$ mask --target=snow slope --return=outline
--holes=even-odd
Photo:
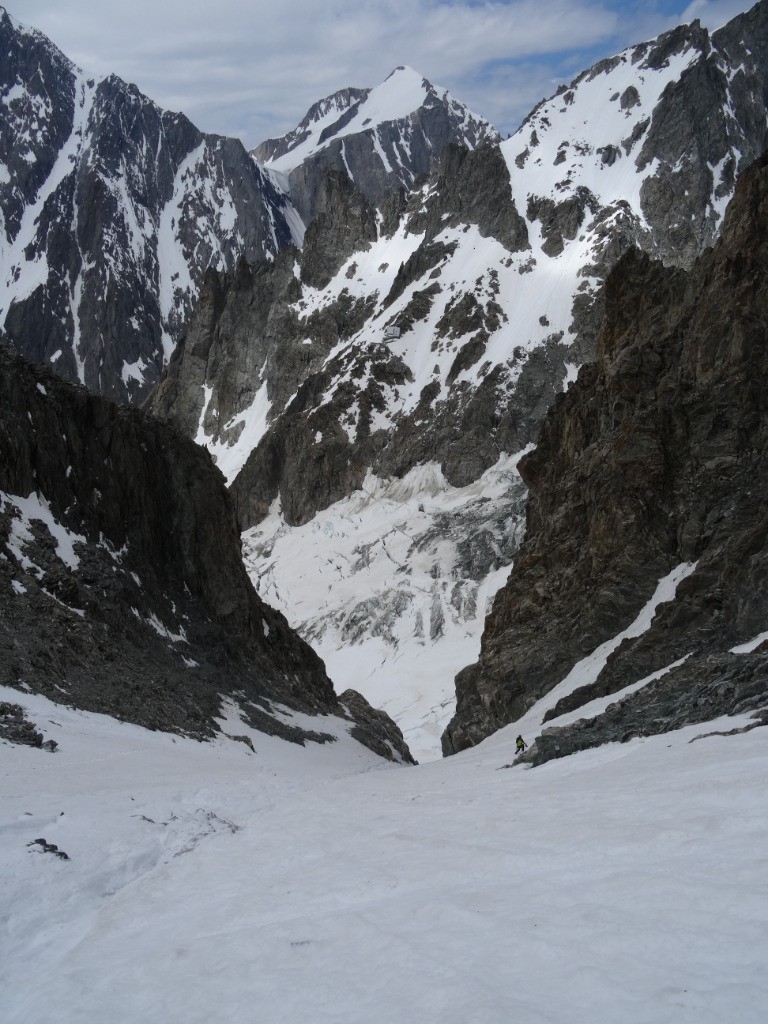
[[[0,976],[5,1024],[52,1018],[75,1024],[107,1019],[122,1024],[145,1020],[190,1024],[257,1020],[262,1024],[389,1024],[393,1019],[426,1024],[502,1024],[521,1019],[537,1024],[763,1022],[767,1002],[768,894],[764,872],[768,827],[768,750],[762,730],[690,741],[700,733],[747,724],[736,719],[584,753],[531,770],[498,771],[513,755],[515,725],[450,760],[409,769],[388,767],[349,742],[302,749],[253,733],[256,755],[240,743],[200,744],[72,711],[3,687],[0,698],[21,702],[60,748],[55,754],[0,743],[0,870],[5,883],[0,898]],[[39,838],[55,844],[71,858],[60,860],[32,842]]]

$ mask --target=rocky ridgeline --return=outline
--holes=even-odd
[[[606,321],[598,341],[597,362],[582,368],[577,382],[554,402],[534,450],[519,463],[529,490],[527,533],[507,585],[498,593],[486,625],[479,661],[457,676],[457,712],[442,740],[446,754],[468,747],[522,715],[591,651],[629,626],[652,595],[659,580],[683,562],[696,567],[678,586],[675,599],[660,606],[648,630],[620,644],[594,682],[559,702],[547,716],[551,720],[609,694],[621,696],[604,714],[569,726],[547,728],[524,758],[535,763],[596,744],[659,732],[734,712],[764,709],[768,704],[768,652],[759,642],[768,624],[768,594],[763,583],[768,565],[768,408],[763,384],[768,368],[768,155],[743,174],[728,212],[720,241],[687,271],[669,269],[632,249],[610,275],[606,291]],[[619,691],[664,669],[670,670],[628,696]],[[735,654],[732,649],[752,642],[754,649]]]
[[[21,353],[36,362],[49,362],[60,375],[121,402],[138,403],[144,399],[161,374],[196,301],[207,270],[232,271],[239,257],[252,262],[272,258],[288,244],[301,242],[308,221],[322,212],[323,178],[327,168],[354,167],[358,186],[376,201],[434,167],[446,142],[497,138],[491,126],[421,80],[413,112],[375,128],[377,148],[367,127],[335,144],[328,124],[321,151],[295,170],[293,186],[305,220],[285,193],[286,176],[262,169],[238,140],[203,134],[183,115],[167,112],[113,74],[101,80],[89,79],[40,33],[18,24],[0,7],[0,212],[5,220],[0,235],[0,328]],[[346,115],[353,115],[371,90],[344,90]],[[399,158],[387,171],[378,154],[386,151]]]
[[[499,135],[490,123],[474,114],[447,92],[439,90],[410,68],[400,66],[394,70],[385,82],[374,89],[343,89],[315,103],[295,129],[281,138],[265,140],[251,152],[254,158],[268,169],[275,168],[282,177],[293,202],[307,225],[318,213],[318,199],[327,170],[332,168],[341,171],[350,177],[356,189],[372,203],[379,204],[397,188],[411,189],[416,181],[437,169],[444,149],[450,143],[460,143],[472,149],[485,142],[497,142]],[[410,95],[410,103],[403,103],[403,93]]]
[[[42,693],[49,698],[146,726],[206,738],[216,733],[224,697],[232,698],[250,726],[300,742],[332,738],[323,729],[323,715],[347,718],[357,737],[385,756],[409,759],[396,726],[369,710],[355,693],[336,697],[321,660],[253,590],[242,564],[239,531],[224,482],[207,453],[165,423],[134,409],[123,408],[29,365],[4,345],[0,348],[0,683]],[[316,730],[291,725],[292,711],[318,716]]]
[[[231,268],[239,254],[254,260],[273,255],[293,238],[288,226],[289,202],[262,173],[239,141],[200,133],[183,115],[163,111],[132,86],[111,75],[99,81],[87,78],[43,35],[18,25],[0,7],[0,209],[4,222],[0,235],[0,323],[14,347],[36,362],[48,361],[60,375],[121,401],[135,402],[146,396],[173,348],[209,265]]]

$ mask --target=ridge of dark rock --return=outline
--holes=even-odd
[[[296,128],[282,136],[268,139],[258,144],[250,153],[260,163],[283,156],[307,137],[310,126],[334,111],[339,111],[341,117],[347,116],[358,104],[368,96],[370,89],[350,87],[338,91],[315,102],[309,109]]]
[[[289,627],[284,617],[260,601],[242,564],[239,529],[224,481],[208,454],[168,424],[137,409],[122,408],[25,361],[4,344],[0,348],[0,682],[42,693],[52,699],[147,726],[205,738],[217,733],[224,700],[229,698],[253,727],[300,742],[332,738],[323,729],[322,716],[337,715],[353,723],[358,702],[348,701],[352,713],[339,704],[320,658]],[[394,724],[368,710],[360,721],[361,735],[407,761],[408,753]],[[317,716],[317,729],[300,728],[289,721],[293,711]]]

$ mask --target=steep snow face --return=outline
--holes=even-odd
[[[133,87],[110,75],[96,82],[76,68],[43,35],[23,29],[3,11],[0,17],[0,45],[7,54],[0,82],[0,325],[17,348],[34,361],[49,362],[62,375],[123,401],[143,398],[170,356],[208,266],[231,268],[239,254],[253,260],[272,256],[286,243],[301,237],[299,219],[282,193],[258,169],[239,142],[201,134],[184,116],[165,113]]]
[[[599,255],[608,217],[620,215],[631,220],[639,245],[672,262],[687,264],[717,233],[739,169],[756,157],[756,137],[750,135],[742,93],[744,67],[737,76],[729,55],[718,47],[718,38],[690,26],[632,48],[593,67],[534,110],[516,134],[502,144],[516,199],[532,225],[537,221],[543,242],[554,252],[590,238],[590,250]],[[702,141],[687,108],[708,110],[712,131],[702,152]],[[757,57],[749,71],[761,79],[765,73],[764,61]]]
[[[516,471],[516,459],[503,459],[476,483],[464,488],[450,488],[436,464],[419,467],[399,480],[381,480],[370,473],[362,489],[318,515],[302,528],[291,529],[276,508],[261,524],[243,535],[244,562],[263,601],[279,609],[322,657],[338,692],[356,688],[376,707],[382,708],[398,723],[416,760],[423,761],[440,757],[440,737],[454,711],[453,676],[458,667],[476,659],[485,618],[496,590],[505,581],[514,552],[522,539],[525,490]]]
[[[515,195],[523,202],[533,196],[548,196],[561,202],[586,187],[604,206],[623,200],[640,216],[640,189],[645,177],[640,171],[637,158],[652,115],[666,89],[679,82],[681,75],[702,56],[701,49],[688,40],[679,52],[671,54],[661,67],[650,67],[647,57],[638,61],[637,49],[626,51],[615,58],[601,63],[575,80],[570,87],[536,108],[517,132],[501,145],[509,167]]]
[[[19,704],[59,749],[54,753],[0,743],[0,853],[2,933],[0,947],[4,1024],[23,1024],[55,1015],[62,1020],[230,1022],[253,1019],[255,1005],[262,1024],[306,1020],[322,1024],[388,1024],[394,1019],[432,1024],[509,1024],[510,1008],[529,1021],[674,1021],[678,1024],[760,1024],[768,997],[764,967],[768,913],[765,885],[768,762],[764,731],[694,738],[750,725],[745,716],[576,755],[533,770],[498,770],[513,757],[514,726],[450,761],[403,769],[383,765],[342,733],[337,742],[303,748],[257,733],[230,716],[224,731],[251,737],[255,750],[227,739],[202,744],[69,709],[5,687],[0,700]]]
[[[361,90],[345,90],[317,103],[297,128],[282,140],[271,140],[253,151],[258,160],[270,147],[276,153],[263,161],[271,169],[286,174],[333,143],[353,135],[367,133],[372,137],[387,171],[392,171],[391,157],[384,153],[378,135],[380,130],[388,131],[393,123],[406,121],[426,106],[442,104],[453,114],[460,129],[455,140],[472,147],[477,144],[478,135],[496,136],[492,125],[452,97],[448,91],[434,86],[409,66],[400,66],[393,71],[383,83],[371,89]],[[400,169],[408,168],[409,148],[407,130],[402,141]]]

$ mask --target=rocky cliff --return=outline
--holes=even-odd
[[[551,706],[549,721],[609,694],[620,697],[600,716],[543,732],[525,758],[536,763],[586,746],[660,731],[768,704],[768,593],[763,583],[768,564],[768,403],[763,382],[768,371],[768,154],[742,175],[728,211],[720,241],[687,271],[673,272],[634,249],[625,255],[607,281],[605,323],[598,340],[596,363],[583,367],[577,380],[548,413],[535,450],[519,463],[529,490],[526,535],[508,583],[498,593],[486,623],[479,661],[457,676],[457,712],[442,740],[446,754],[467,747],[522,715],[603,644],[635,624],[662,579],[677,569],[679,581],[672,599],[659,604],[652,619],[629,631],[594,679]],[[645,680],[636,692],[621,692]]]
[[[290,224],[299,221],[287,200],[261,172],[239,141],[200,133],[183,115],[163,111],[132,86],[111,75],[99,81],[87,77],[41,34],[16,23],[0,7],[0,324],[13,345],[31,360],[49,362],[60,375],[121,401],[139,401],[156,381],[175,344],[209,265],[230,269],[240,254],[254,260],[273,255],[293,238]]]
[[[0,345],[0,674],[4,684],[154,728],[169,729],[204,738],[217,731],[225,697],[236,703],[243,718],[257,728],[298,741],[329,739],[323,728],[323,715],[345,717],[359,738],[387,756],[409,759],[394,724],[368,710],[355,693],[337,698],[320,659],[291,631],[282,615],[266,606],[255,593],[242,566],[239,532],[225,484],[209,455],[167,424],[132,409],[121,408],[26,362]],[[296,711],[312,715],[317,727],[291,724]]]
[[[231,482],[243,526],[258,523],[278,494],[288,521],[297,525],[359,487],[369,468],[381,476],[399,476],[430,460],[441,462],[447,481],[458,487],[475,480],[506,451],[524,448],[556,390],[552,351],[511,357],[514,375],[481,360],[487,339],[506,319],[498,301],[498,276],[492,268],[480,277],[475,296],[438,281],[457,245],[441,236],[464,234],[465,219],[473,220],[472,239],[481,238],[509,259],[527,260],[528,240],[525,222],[514,207],[504,160],[497,146],[471,151],[449,145],[437,176],[422,190],[399,199],[403,208],[387,232],[375,210],[340,171],[327,172],[319,214],[307,233],[302,251],[285,250],[273,264],[239,268],[234,276],[210,275],[206,292],[167,371],[147,406],[208,446]],[[513,385],[520,397],[519,408],[505,417],[498,412],[498,396]],[[382,338],[386,323],[397,323],[403,340],[389,345]],[[424,318],[434,323],[433,302],[443,311],[433,335],[423,335]],[[417,349],[411,334],[431,339],[431,355]],[[368,293],[373,267],[380,280],[376,292]],[[427,289],[415,287],[428,273],[433,281]],[[441,376],[449,379],[447,392],[441,387]]]

